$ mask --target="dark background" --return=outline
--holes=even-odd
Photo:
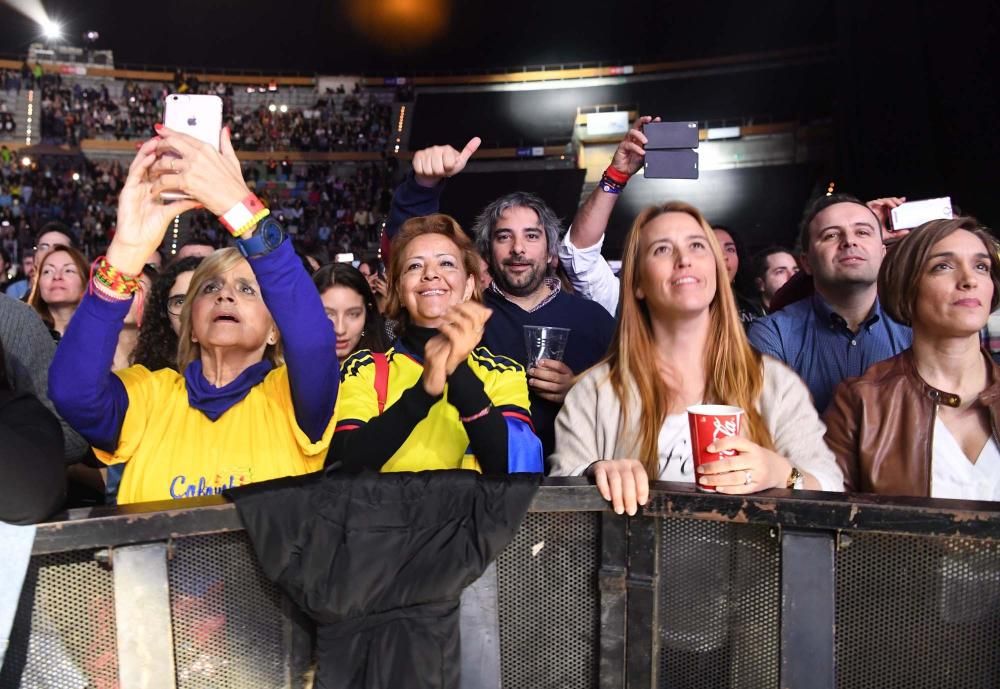
[[[994,162],[1000,146],[996,76],[1000,3],[920,0],[904,3],[859,0],[741,3],[615,3],[580,0],[572,2],[474,2],[470,0],[341,0],[276,4],[254,0],[177,0],[159,4],[105,0],[51,0],[44,5],[51,15],[64,21],[71,40],[90,28],[101,32],[100,47],[112,48],[119,64],[257,69],[312,74],[359,73],[393,75],[441,72],[479,72],[507,67],[598,61],[617,64],[710,57],[811,46],[831,48],[833,61],[806,67],[793,65],[740,77],[664,80],[657,91],[648,84],[629,84],[627,97],[645,109],[701,120],[726,115],[780,114],[805,118],[827,114],[834,120],[837,154],[829,169],[839,191],[852,191],[863,198],[902,194],[912,199],[950,194],[961,209],[992,225],[1000,222],[1000,205]],[[492,142],[565,137],[574,107],[604,96],[599,89],[570,91],[475,94],[474,105],[446,94],[421,96],[413,143],[464,143],[472,132]],[[0,4],[0,53],[23,54],[38,26]],[[772,181],[739,188],[757,209],[775,202],[776,195],[801,193]],[[758,214],[752,224],[766,223],[767,214]]]
[[[752,117],[764,122],[809,121],[831,115],[834,108],[834,94],[828,86],[837,73],[831,58],[813,57],[803,65],[795,63],[725,74],[633,82],[618,85],[526,91],[418,94],[410,143],[414,149],[447,142],[460,147],[473,136],[482,135],[486,146],[524,146],[567,143],[570,139],[578,107],[613,103],[633,106],[644,114],[660,115],[664,121],[701,121]]]
[[[755,3],[667,2],[615,3],[604,0],[553,0],[490,2],[483,0],[338,0],[278,2],[254,0],[173,0],[157,3],[126,0],[44,0],[49,15],[62,20],[72,41],[90,29],[102,34],[99,46],[113,49],[120,63],[247,68],[315,74],[401,74],[474,70],[600,60],[627,61],[707,57],[829,42],[836,27],[832,0],[785,0]],[[38,27],[5,5],[0,8],[0,53],[23,53]],[[436,33],[423,30],[440,16]]]

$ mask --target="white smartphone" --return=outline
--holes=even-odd
[[[219,151],[222,125],[222,112],[223,104],[220,97],[213,95],[179,94],[171,94],[166,97],[163,125],[172,130],[184,133],[209,144]],[[186,193],[168,191],[160,193],[161,199],[168,201],[190,198]]]
[[[932,220],[953,218],[953,210],[950,197],[937,198],[903,203],[899,206],[891,210],[890,217],[892,230],[912,229]]]

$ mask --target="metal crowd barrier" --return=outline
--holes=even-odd
[[[463,689],[534,689],[551,687],[616,689],[785,688],[994,688],[1000,686],[1000,509],[997,504],[780,491],[744,497],[705,494],[681,484],[656,483],[648,505],[634,518],[615,515],[583,479],[549,479],[540,490],[516,538],[486,574],[463,597]],[[311,653],[310,625],[260,573],[234,508],[218,497],[76,513],[39,527],[0,687],[59,688],[297,688],[306,686]]]

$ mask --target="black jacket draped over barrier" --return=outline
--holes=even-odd
[[[488,478],[472,471],[450,470],[415,473],[353,474],[330,472],[255,484],[230,491],[264,571],[317,623],[318,689],[387,689],[392,688],[455,689],[459,687],[459,604],[461,591],[475,580],[513,538],[533,498],[541,476],[533,473]]]

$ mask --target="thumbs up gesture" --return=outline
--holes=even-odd
[[[456,175],[464,169],[469,159],[478,149],[482,142],[481,137],[473,137],[460,152],[450,145],[433,146],[417,151],[414,155],[412,163],[415,179],[421,186],[432,187],[438,184],[442,179]]]

